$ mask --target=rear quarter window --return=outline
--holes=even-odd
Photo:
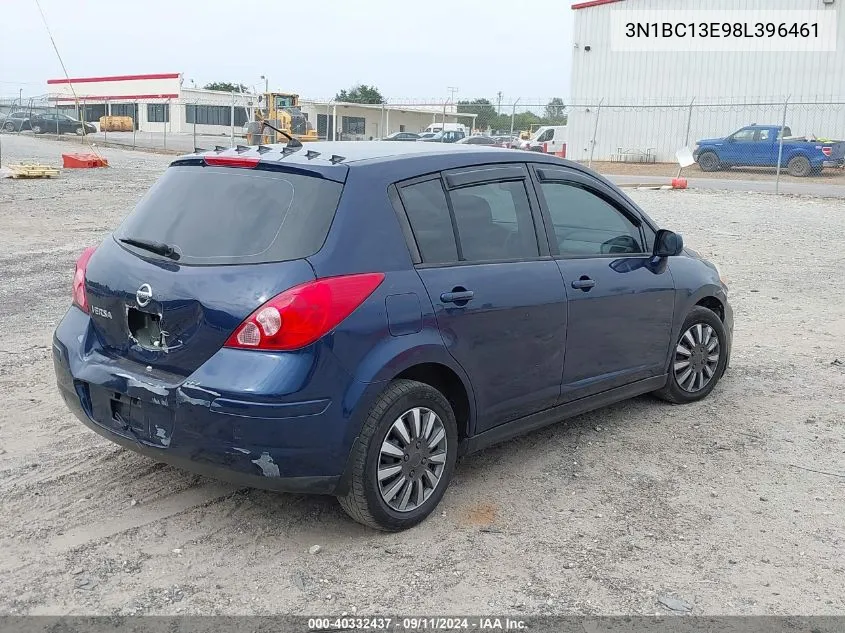
[[[175,166],[169,168],[144,197],[115,233],[116,240],[128,238],[166,243],[179,253],[179,263],[189,265],[214,265],[276,262],[303,258],[315,254],[323,245],[338,205],[343,185],[319,177],[255,169],[191,166]],[[143,250],[144,257],[157,257]]]

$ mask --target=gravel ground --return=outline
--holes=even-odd
[[[67,412],[55,390],[50,353],[51,331],[69,304],[73,260],[85,246],[96,243],[121,219],[168,163],[167,157],[106,148],[110,169],[67,171],[54,180],[0,180],[0,463],[0,614],[350,613],[481,614],[651,614],[682,601],[696,614],[845,614],[844,454],[845,450],[845,283],[842,244],[845,239],[845,201],[715,192],[635,191],[631,193],[660,223],[684,233],[687,243],[718,262],[729,281],[737,316],[732,368],[710,398],[691,406],[672,406],[644,397],[595,412],[463,459],[439,510],[419,527],[400,534],[378,534],[350,521],[332,498],[285,495],[238,488],[191,475],[121,449],[87,430]],[[37,159],[58,165],[60,150],[79,147],[39,139],[3,137],[3,160]]]
[[[775,182],[777,175],[775,168],[745,167],[735,167],[712,172],[705,172],[696,164],[682,170],[683,177],[701,179],[706,178],[722,180],[767,181]],[[676,177],[678,172],[678,163],[668,163],[644,164],[605,161],[594,161],[591,167],[602,174]],[[781,182],[786,183],[840,185],[845,185],[845,169],[839,168],[825,168],[818,176],[802,177],[791,177],[784,169],[781,174]]]

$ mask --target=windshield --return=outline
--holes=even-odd
[[[324,242],[339,201],[342,185],[316,177],[260,170],[188,166],[168,168],[164,175],[150,190],[115,233],[115,238],[158,242],[172,247],[178,254],[180,264],[211,265],[276,262],[307,257],[318,251]],[[144,257],[152,255],[144,250]]]

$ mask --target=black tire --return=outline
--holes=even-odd
[[[452,476],[458,449],[457,425],[452,408],[443,394],[429,385],[414,381],[401,379],[390,383],[376,401],[364,423],[350,458],[349,488],[346,494],[338,497],[341,506],[354,520],[373,528],[386,531],[397,531],[409,528],[424,520],[440,502]],[[446,437],[446,459],[440,479],[428,498],[416,508],[407,512],[399,512],[385,502],[379,489],[378,477],[379,459],[381,448],[395,421],[406,412],[416,407],[422,407],[433,411],[441,420]]]
[[[690,311],[681,328],[679,337],[673,342],[672,355],[666,386],[655,392],[654,396],[675,404],[684,404],[701,400],[711,393],[725,372],[729,352],[727,335],[724,325],[718,315],[706,308],[697,305]],[[696,391],[690,391],[680,385],[674,367],[676,362],[686,360],[676,350],[687,332],[696,325],[709,326],[718,339],[719,358],[712,376],[703,387]]]
[[[810,175],[812,171],[812,166],[808,158],[804,156],[795,156],[787,163],[787,170],[790,175],[796,177],[806,177]]]
[[[84,131],[82,127],[81,126],[76,128],[75,129],[75,134],[79,136],[83,136],[84,135]]]
[[[9,132],[14,132],[15,130],[15,126],[13,122],[9,121],[4,124],[4,129]]]
[[[40,125],[36,124],[31,126],[31,129],[33,133],[37,135],[42,133],[42,129]]]
[[[702,171],[709,172],[718,171],[721,167],[719,158],[715,152],[710,151],[706,151],[700,154],[697,161]]]

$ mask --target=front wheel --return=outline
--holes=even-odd
[[[36,124],[37,125],[32,125],[31,128],[32,132],[37,135],[42,133],[42,129],[40,125]]]
[[[728,355],[728,345],[727,334],[723,323],[713,311],[699,305],[692,309],[682,325],[681,333],[672,351],[672,357],[666,386],[654,393],[657,397],[676,404],[689,403],[703,399],[713,390],[725,371]]]
[[[701,154],[698,159],[698,163],[701,169],[706,172],[713,172],[719,170],[720,166],[720,161],[717,155],[713,151],[708,151]]]
[[[364,423],[351,457],[351,471],[348,493],[338,498],[343,509],[356,521],[379,530],[396,531],[412,527],[427,517],[440,502],[452,476],[458,448],[457,424],[451,406],[442,393],[427,384],[409,380],[396,380],[388,385],[373,407]]]
[[[9,132],[14,132],[15,130],[15,126],[13,122],[9,121],[4,124],[4,129]]]
[[[75,133],[79,136],[83,136],[84,135],[84,131],[82,127],[78,127],[75,129]]]

